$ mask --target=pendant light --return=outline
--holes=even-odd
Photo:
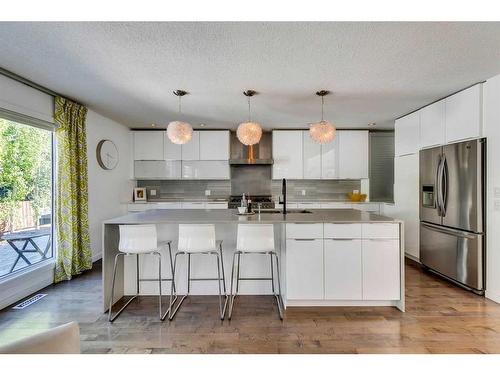
[[[324,96],[328,95],[330,91],[322,90],[315,93],[321,97],[321,120],[322,121],[310,124],[310,128],[309,130],[310,136],[316,143],[323,144],[331,142],[335,138],[336,132],[335,126],[331,123],[325,120],[324,119]]]
[[[192,127],[189,123],[181,121],[173,121],[168,124],[167,129],[167,135],[172,143],[181,145],[187,143],[191,140],[193,131]],[[181,98],[188,93],[182,90],[177,90],[172,93],[179,98],[179,114],[181,114]]]
[[[260,142],[262,134],[262,129],[260,124],[256,122],[251,121],[251,109],[250,98],[257,93],[253,90],[247,90],[242,93],[247,97],[248,103],[248,121],[240,124],[237,129],[237,137],[241,143],[247,146],[252,146]]]

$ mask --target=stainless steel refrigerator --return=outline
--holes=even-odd
[[[485,289],[485,206],[485,160],[486,143],[484,139],[463,142],[420,151],[420,259],[423,265],[431,270],[460,285],[482,295]]]

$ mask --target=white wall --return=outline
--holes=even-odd
[[[484,84],[483,99],[483,119],[484,131],[487,138],[487,222],[486,230],[487,238],[487,252],[486,261],[487,265],[486,296],[500,304],[500,209],[494,210],[495,202],[500,203],[500,195],[495,197],[495,188],[500,190],[500,74],[490,79]]]
[[[89,191],[89,220],[91,244],[93,261],[102,258],[102,221],[118,216],[126,212],[126,203],[131,200],[132,195],[133,183],[129,176],[130,166],[130,137],[128,128],[118,123],[89,110],[87,117],[87,136]],[[103,139],[112,140],[118,148],[119,156],[119,162],[116,168],[110,171],[104,170],[98,165],[96,157],[96,149],[98,142]]]

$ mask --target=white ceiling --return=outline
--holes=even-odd
[[[177,101],[171,90],[183,89],[191,93],[183,101],[183,113],[180,119],[189,121],[195,126],[202,122],[211,128],[234,128],[247,117],[247,105],[242,90],[253,89],[261,93],[252,100],[253,117],[267,129],[303,127],[320,116],[320,101],[313,93],[319,89],[329,89],[334,93],[326,98],[325,117],[340,127],[366,127],[368,123],[376,122],[378,127],[391,127],[395,118],[417,108],[469,85],[500,73],[500,23],[444,23],[356,22],[307,23],[303,22],[215,23],[4,23],[0,24],[0,66],[60,93],[76,99],[97,111],[131,127],[150,126],[151,122],[161,125],[178,118]]]

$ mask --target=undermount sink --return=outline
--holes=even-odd
[[[294,214],[300,213],[303,214],[310,214],[313,212],[308,210],[302,209],[287,209],[287,213]],[[261,209],[261,214],[269,213],[270,214],[282,214],[283,212],[282,210],[276,209]]]

